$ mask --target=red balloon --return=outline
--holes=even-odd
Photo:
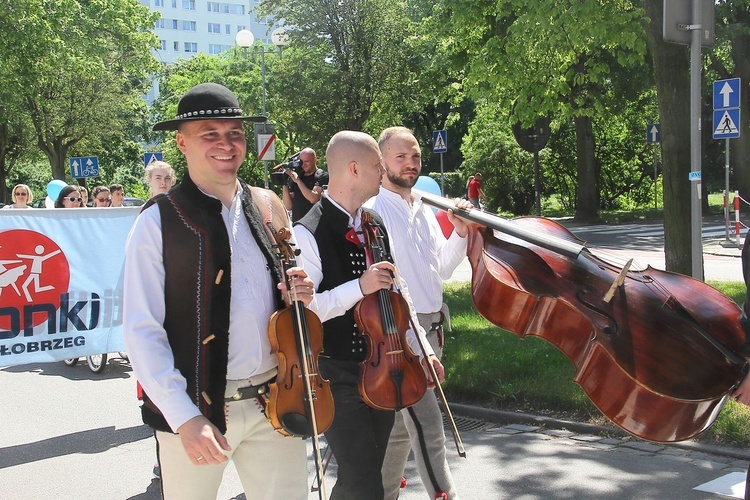
[[[435,215],[439,223],[445,238],[449,238],[454,229],[453,224],[449,220],[446,212],[442,211],[443,210],[438,210]]]

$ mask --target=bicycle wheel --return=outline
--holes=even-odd
[[[101,354],[91,355],[86,357],[88,365],[91,371],[95,373],[101,373],[105,369],[107,361],[107,356],[106,352]]]
[[[65,359],[63,360],[64,364],[70,367],[76,366],[78,362],[79,358],[72,358],[68,359]]]

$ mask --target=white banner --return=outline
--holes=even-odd
[[[125,242],[131,227],[140,211],[140,207],[96,209],[52,209],[0,210],[0,366],[57,361],[94,354],[124,351],[122,332],[122,285]]]

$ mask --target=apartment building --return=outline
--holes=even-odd
[[[161,15],[154,28],[154,32],[159,38],[160,45],[156,52],[157,58],[166,65],[181,59],[189,58],[198,53],[217,54],[235,47],[235,36],[238,31],[246,29],[252,32],[256,40],[271,43],[271,28],[266,18],[258,18],[253,10],[261,0],[233,0],[217,1],[195,0],[140,0],[140,3]],[[158,92],[158,83],[146,98],[149,103],[153,101]]]

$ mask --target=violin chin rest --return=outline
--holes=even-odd
[[[283,415],[281,419],[281,423],[284,430],[296,436],[300,436],[304,439],[310,437],[310,424],[305,415],[297,413],[291,413],[291,412]]]

